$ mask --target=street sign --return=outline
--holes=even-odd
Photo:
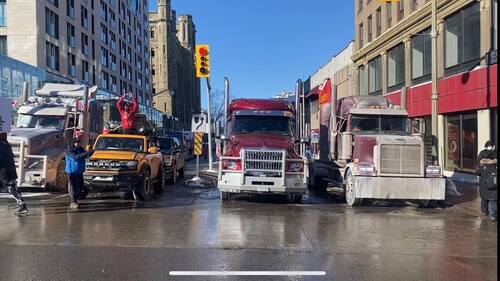
[[[192,122],[191,131],[194,132],[198,132],[202,133],[206,132],[206,128],[208,120],[207,116],[204,114],[193,114],[192,117],[191,124]]]
[[[197,133],[194,133],[194,155],[201,155],[202,153],[202,141],[203,133],[199,132],[195,132]]]

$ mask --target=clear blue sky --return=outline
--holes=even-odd
[[[284,91],[294,92],[295,82],[299,79],[305,80],[344,48],[354,37],[354,0],[212,0],[171,0],[172,9],[178,14],[191,14],[196,27],[196,45],[208,44],[210,48],[211,72],[210,82],[213,90],[224,91],[224,77],[228,77],[230,84],[230,91],[233,96],[242,97],[269,98]],[[206,84],[203,78],[201,86],[202,108],[206,108]],[[149,0],[150,11],[157,11],[157,0]]]

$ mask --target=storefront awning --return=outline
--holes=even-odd
[[[309,98],[311,96],[320,94],[319,93],[319,86],[316,86],[307,93],[306,94],[305,98]]]

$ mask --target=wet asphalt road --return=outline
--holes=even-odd
[[[324,194],[308,194],[301,204],[291,204],[286,197],[253,196],[241,195],[228,202],[221,202],[216,188],[183,186],[181,181],[176,186],[168,185],[162,194],[142,204],[122,198],[122,193],[90,194],[79,210],[68,210],[68,195],[37,192],[24,192],[31,212],[25,217],[17,217],[12,214],[16,207],[13,200],[0,193],[0,280],[497,280],[497,223],[449,208],[423,209],[413,204],[401,202],[378,202],[354,208],[347,206],[340,197]],[[325,271],[325,276],[172,276],[171,271],[238,271]],[[195,161],[191,160],[186,178],[192,178]]]

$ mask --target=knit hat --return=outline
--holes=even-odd
[[[484,147],[493,146],[493,143],[489,140],[488,141],[487,140],[485,144]]]

